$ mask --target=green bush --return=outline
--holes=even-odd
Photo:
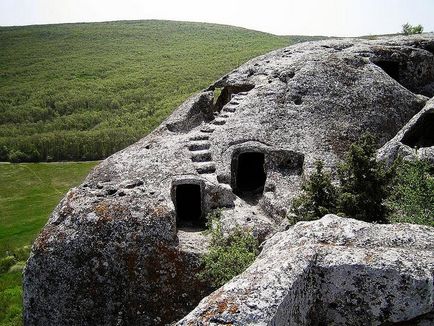
[[[24,162],[28,161],[28,157],[26,154],[19,150],[12,150],[8,155],[8,160],[13,163],[17,163]]]
[[[202,260],[203,266],[203,270],[199,273],[199,277],[203,280],[208,282],[212,287],[217,288],[223,285],[237,275],[243,272],[255,259],[259,252],[259,243],[249,232],[238,228],[227,236],[222,236],[221,223],[217,218],[221,213],[212,213],[215,215],[210,218],[213,222],[211,228],[211,240],[209,252],[203,256]]]
[[[352,144],[343,163],[338,168],[338,174],[340,185],[337,207],[339,212],[346,216],[370,222],[385,223],[387,219],[388,210],[385,201],[389,194],[391,181],[393,174],[393,168],[387,169],[383,162],[379,162],[375,159],[376,147],[376,142],[373,136],[369,134],[365,134],[356,142]]]
[[[323,162],[316,162],[316,171],[302,185],[303,194],[294,199],[291,211],[295,216],[293,222],[301,220],[313,220],[319,218],[329,213],[334,213],[370,222],[385,223],[389,212],[385,202],[390,192],[391,183],[394,167],[388,169],[382,162],[377,162],[375,158],[376,148],[376,142],[372,135],[366,133],[356,142],[352,144],[343,163],[339,164],[338,171],[339,187],[333,186],[330,174],[323,172]]]
[[[332,183],[331,174],[323,171],[323,161],[316,161],[315,166],[316,170],[309,178],[303,182],[302,189],[303,193],[298,197],[293,200],[291,211],[295,216],[295,220],[293,222],[300,220],[314,220],[320,218],[325,215],[331,213],[336,213],[337,193],[336,187]]]
[[[391,217],[391,221],[397,223],[401,222],[406,223],[421,224],[434,226],[434,178],[429,162],[418,160],[413,162],[406,162],[400,161],[397,165],[397,171],[393,187],[392,193],[388,201],[388,205],[392,211]]]
[[[419,24],[419,25],[412,26],[411,24],[407,23],[402,26],[402,33],[406,35],[419,34],[421,34],[423,31],[423,26]]]
[[[7,256],[0,259],[0,274],[5,273],[9,270],[9,268],[13,266],[17,261],[15,257],[13,256]]]

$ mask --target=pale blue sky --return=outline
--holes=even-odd
[[[132,0],[0,0],[0,26],[103,21],[141,19],[157,19],[194,21],[227,24],[278,34],[286,34],[350,36],[393,33],[399,32],[403,23],[422,24],[426,31],[434,31],[434,0],[260,0],[220,0],[216,1],[196,0],[160,0],[154,1]]]

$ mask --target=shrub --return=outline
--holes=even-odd
[[[293,200],[291,211],[296,216],[294,222],[301,220],[312,220],[320,218],[327,214],[336,212],[337,191],[336,187],[332,184],[331,177],[329,173],[323,171],[323,161],[316,161],[315,166],[316,170],[309,178],[303,182],[302,189],[303,193],[298,197]]]
[[[28,159],[28,155],[19,150],[13,150],[13,151],[9,153],[9,157],[8,158],[10,162],[15,163],[26,162]]]
[[[419,34],[421,34],[423,31],[423,26],[419,24],[419,25],[412,26],[411,24],[407,23],[402,26],[402,33],[406,35]]]
[[[16,262],[16,260],[14,256],[7,256],[0,259],[0,274],[5,273],[9,270],[9,268],[13,266]]]
[[[199,273],[199,277],[203,280],[208,282],[213,288],[217,288],[223,285],[237,275],[243,272],[255,259],[259,252],[259,245],[257,240],[247,231],[238,228],[226,237],[222,235],[221,223],[217,218],[222,214],[214,212],[212,217],[208,219],[213,221],[211,228],[211,240],[209,252],[203,256],[202,260],[203,266],[203,270]]]
[[[0,257],[0,274],[6,273],[15,265],[19,265],[24,266],[26,261],[30,254],[31,246],[23,246],[25,247],[17,248],[12,250],[8,249],[9,250],[3,250],[6,248],[1,248]]]
[[[340,188],[338,200],[338,211],[342,213],[346,216],[370,222],[386,223],[388,211],[385,201],[389,193],[390,185],[393,173],[393,168],[387,169],[383,162],[377,162],[375,158],[376,146],[376,142],[373,136],[369,134],[365,134],[356,142],[352,144],[344,162],[338,168],[338,173],[340,184]]]
[[[434,227],[434,176],[430,170],[431,168],[429,162],[418,160],[413,162],[406,162],[400,161],[397,167],[397,171],[393,187],[392,193],[388,201],[388,204],[392,211],[391,218],[391,222],[400,222],[429,225]]]

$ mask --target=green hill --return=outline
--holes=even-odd
[[[124,21],[116,22],[81,24],[71,24],[0,28],[0,161],[34,161],[91,160],[102,159],[141,138],[154,128],[191,94],[207,86],[214,80],[251,58],[274,49],[302,41],[317,38],[294,36],[278,36],[231,26],[197,23],[160,21]]]

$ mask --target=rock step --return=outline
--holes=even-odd
[[[222,119],[216,119],[212,121],[212,124],[217,125],[224,125],[226,122],[226,120]]]
[[[203,127],[199,130],[206,133],[211,133],[215,131],[215,128],[209,125],[207,125]]]
[[[220,118],[224,118],[225,119],[229,118],[229,115],[225,114],[221,114],[220,117]]]
[[[195,164],[196,171],[200,174],[210,174],[215,172],[216,170],[215,163],[213,162],[201,162]]]
[[[209,138],[209,136],[208,135],[198,134],[200,135],[196,135],[189,138],[190,141],[195,141],[208,140]]]
[[[237,95],[240,96],[245,96],[249,93],[247,92],[238,92],[240,93],[236,93],[236,97]]]
[[[206,150],[210,148],[211,144],[208,140],[200,140],[192,142],[191,142],[187,145],[189,150],[192,151],[197,151]]]
[[[238,105],[239,103],[240,102],[234,99],[232,99],[228,104],[234,105]]]
[[[191,159],[193,162],[208,162],[212,161],[212,156],[210,151],[208,150],[202,150],[198,151],[192,152]]]
[[[236,111],[236,108],[234,107],[224,107],[222,111],[226,112],[230,112],[232,113]]]

